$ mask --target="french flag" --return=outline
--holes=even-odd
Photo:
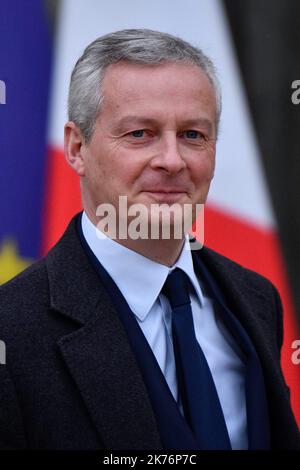
[[[87,44],[101,35],[125,28],[147,28],[168,32],[179,36],[202,48],[206,54],[212,58],[218,70],[223,92],[223,109],[217,151],[216,170],[205,212],[205,244],[243,265],[260,273],[270,279],[278,288],[284,305],[285,339],[282,354],[282,363],[285,376],[290,388],[293,409],[300,425],[300,380],[298,366],[292,362],[292,342],[299,338],[294,311],[277,234],[276,223],[265,180],[257,141],[246,100],[239,69],[226,16],[221,1],[215,0],[154,0],[150,2],[113,0],[108,2],[72,0],[62,0],[59,8],[55,42],[50,109],[47,156],[45,163],[45,181],[42,233],[42,253],[45,254],[61,235],[70,219],[81,207],[78,178],[65,163],[63,145],[63,128],[67,118],[67,95],[70,76],[73,66]]]

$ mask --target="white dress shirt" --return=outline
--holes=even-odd
[[[84,211],[82,218],[82,228],[84,237],[94,254],[116,284],[126,300],[154,354],[169,387],[175,399],[182,410],[178,395],[174,354],[172,342],[171,311],[168,299],[160,292],[169,273],[177,267],[183,270],[188,276],[194,288],[190,296],[196,337],[205,355],[211,371],[219,397],[226,423],[231,443],[233,449],[248,449],[246,406],[245,395],[244,365],[238,354],[238,346],[215,313],[212,300],[205,292],[205,288],[195,274],[190,250],[186,245],[190,243],[187,235],[180,257],[173,266],[169,267],[151,260],[111,239],[97,229]]]

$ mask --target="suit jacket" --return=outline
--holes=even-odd
[[[44,259],[34,264],[18,276],[0,288],[0,339],[6,343],[6,365],[0,365],[0,448],[59,449],[161,449],[162,445],[155,418],[144,381],[129,343],[127,335],[109,296],[92,266],[81,244],[76,229],[75,217],[61,239]],[[195,254],[200,257],[219,285],[228,305],[243,325],[254,344],[261,361],[265,379],[270,417],[272,448],[289,449],[300,449],[298,429],[290,406],[289,393],[280,368],[280,352],[283,335],[281,303],[276,290],[269,281],[207,248],[204,248]]]

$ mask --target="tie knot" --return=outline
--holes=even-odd
[[[178,268],[174,269],[168,276],[163,287],[162,292],[168,299],[171,305],[172,309],[179,307],[183,305],[186,305],[190,303],[189,291],[189,279],[185,272]]]

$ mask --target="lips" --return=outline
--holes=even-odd
[[[187,194],[187,193],[186,189],[181,189],[183,190],[176,188],[177,189],[169,188],[171,189],[162,188],[164,189],[158,188],[152,188],[154,189],[142,191],[145,193],[155,200],[157,201],[166,202],[174,202],[181,199],[181,198]]]
[[[152,188],[144,190],[144,192],[157,193],[167,193],[165,194],[173,193],[177,194],[178,193],[187,193],[187,188],[183,187],[169,187],[171,188],[165,187],[162,188],[158,187],[154,187],[156,188]]]

